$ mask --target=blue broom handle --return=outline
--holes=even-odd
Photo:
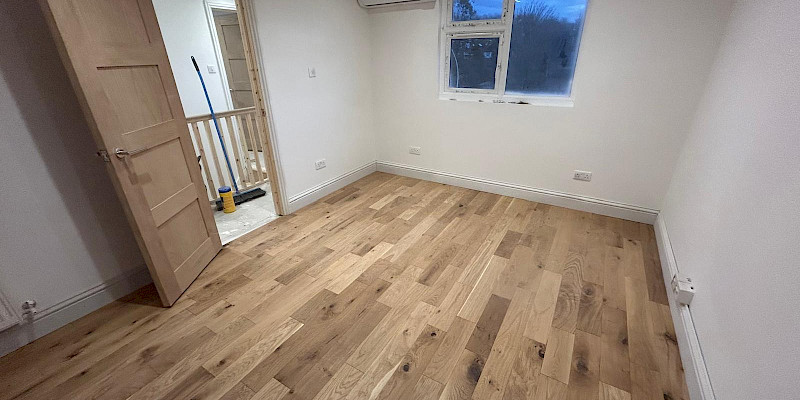
[[[191,58],[197,73],[200,79],[201,83],[210,111],[213,120],[226,162],[235,190],[237,194],[240,192],[234,174],[226,149],[226,147],[212,105],[204,80],[194,57],[192,56]],[[210,174],[210,171],[206,172]],[[224,179],[221,176],[220,179]]]

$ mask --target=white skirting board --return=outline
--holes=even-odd
[[[502,195],[598,214],[649,224],[653,224],[658,214],[657,210],[589,197],[509,183],[433,170],[383,161],[377,161],[377,170],[383,172],[447,184]]]
[[[675,295],[671,288],[672,277],[679,271],[663,216],[659,215],[655,224],[655,231],[664,279],[670,304],[670,308],[675,328],[689,393],[692,400],[715,400],[715,397],[692,317],[690,307],[677,304],[675,300]]]
[[[288,213],[292,213],[322,198],[327,195],[352,183],[376,171],[376,165],[375,160],[371,162],[313,187],[289,199],[288,209]]]
[[[40,310],[32,321],[24,321],[18,325],[0,333],[0,357],[13,351],[114,301],[150,283],[151,278],[147,269],[144,265],[82,292],[48,308]]]

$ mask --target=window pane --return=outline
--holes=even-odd
[[[485,89],[495,89],[495,82],[499,43],[499,38],[468,38],[466,39],[451,39],[450,68],[450,74],[449,87],[454,88]]]
[[[506,88],[506,92],[529,95],[566,96],[570,95],[586,8],[587,0],[516,0],[516,5],[513,22]]]
[[[458,21],[481,20],[496,19],[500,19],[503,11],[503,0],[453,0],[452,21]]]

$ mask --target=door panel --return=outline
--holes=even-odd
[[[233,13],[225,15],[215,15],[214,19],[226,70],[227,78],[235,108],[241,108],[252,107],[254,104],[251,84],[238,17],[234,11]]]
[[[252,107],[255,105],[249,73],[239,21],[235,11],[222,15],[215,10],[214,18],[217,34],[226,72],[226,77],[230,90],[232,102],[235,109]],[[254,146],[250,139],[250,129],[246,125],[241,127],[244,132],[242,139],[248,150],[254,150]]]
[[[177,139],[160,145],[154,146],[149,151],[134,155],[131,159],[137,173],[137,180],[142,189],[147,204],[152,209],[176,194],[175,189],[181,189],[192,183],[191,176],[187,164],[180,158],[171,156],[181,152],[181,142]]]
[[[129,132],[159,124],[173,119],[173,114],[161,79],[161,75],[158,66],[132,66],[128,67],[102,67],[97,69],[98,76],[108,98],[111,108],[118,117],[120,129],[124,132]],[[129,108],[130,103],[139,103],[141,107]]]
[[[106,44],[124,44],[137,43],[146,44],[151,42],[142,13],[136,0],[117,0],[113,1],[101,0],[85,0],[87,1],[74,2],[73,6],[82,26],[89,27],[90,33],[97,34],[95,41]],[[98,24],[99,19],[105,21]]]
[[[133,228],[164,306],[172,305],[222,247],[210,206],[205,199],[205,189],[151,0],[40,0],[97,145],[109,154],[108,170]]]

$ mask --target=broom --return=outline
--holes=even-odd
[[[210,112],[217,134],[230,175],[232,179],[235,191],[234,198],[234,203],[237,205],[259,197],[265,196],[266,192],[260,188],[254,188],[243,192],[239,190],[238,185],[236,181],[223,138],[205,83],[195,58],[192,55],[191,59],[199,78],[205,95]],[[216,201],[217,211],[223,210],[223,202],[221,198]],[[205,172],[210,174],[210,171]]]

